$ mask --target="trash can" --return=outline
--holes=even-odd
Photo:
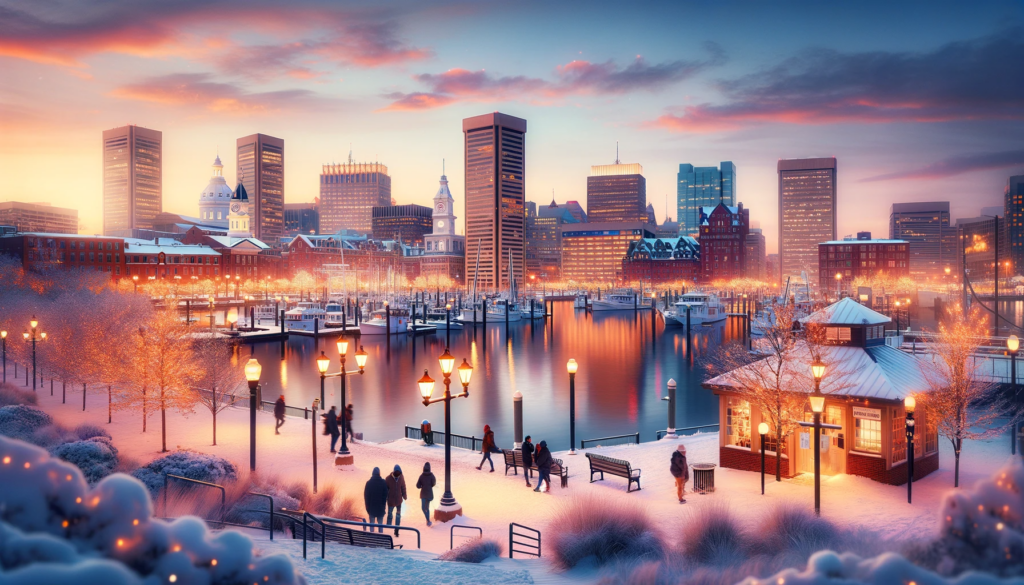
[[[421,434],[423,442],[427,445],[433,445],[433,437],[431,425],[428,420],[423,420],[421,424]]]
[[[693,491],[699,494],[706,494],[715,491],[714,478],[714,474],[715,464],[707,463],[692,464],[694,484]]]

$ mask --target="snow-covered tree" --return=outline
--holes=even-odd
[[[194,346],[199,374],[196,396],[197,401],[211,412],[213,425],[212,430],[213,445],[217,444],[216,432],[217,414],[232,405],[237,400],[242,398],[243,394],[236,393],[245,378],[243,369],[233,354],[234,346],[222,339],[207,337],[196,341]],[[248,397],[247,388],[243,396]]]
[[[140,340],[137,351],[140,358],[133,371],[144,376],[142,387],[152,388],[157,405],[161,413],[161,451],[166,453],[166,410],[172,409],[187,413],[192,412],[198,400],[194,388],[202,373],[197,363],[190,329],[183,323],[174,309],[157,312],[151,321],[139,333]]]

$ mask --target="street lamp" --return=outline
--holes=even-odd
[[[900,330],[900,309],[901,303],[898,299],[894,302],[896,310],[896,322],[897,332],[901,331]]]
[[[134,293],[137,294],[137,290],[138,282],[139,278],[138,275],[133,275],[132,277],[134,288]]]
[[[324,383],[326,378],[340,377],[341,387],[341,445],[336,456],[335,465],[350,465],[354,463],[354,458],[347,448],[347,416],[345,410],[347,403],[347,375],[356,373],[363,374],[368,356],[361,345],[355,355],[358,371],[346,371],[346,363],[349,341],[342,336],[336,343],[340,358],[340,371],[335,373],[327,373],[329,365],[329,358],[322,352],[321,357],[317,358],[317,367],[321,377],[321,399],[324,395]]]
[[[914,470],[914,442],[915,428],[914,411],[916,407],[916,399],[912,396],[907,396],[904,401],[906,418],[905,418],[908,458],[908,475],[907,490],[908,504],[912,502],[912,486]]]
[[[450,346],[450,333],[451,329],[450,324],[450,314],[452,306],[450,302],[445,305],[446,311],[446,347]]]
[[[228,322],[231,330],[234,330],[236,324],[238,319],[237,309],[233,308],[229,309],[226,318]]]
[[[27,331],[23,333],[24,340],[32,344],[32,370],[33,382],[32,387],[34,392],[37,387],[36,352],[36,345],[38,341],[44,341],[47,333],[38,331],[38,320],[33,316],[29,323],[31,330],[31,334]],[[5,351],[5,341],[4,343],[4,353]]]
[[[425,406],[438,402],[444,402],[445,408],[445,490],[440,502],[440,507],[435,510],[434,519],[445,522],[454,518],[458,515],[462,515],[462,507],[456,501],[451,490],[451,419],[450,406],[452,399],[469,396],[468,389],[473,369],[465,359],[458,369],[458,374],[464,390],[459,394],[452,395],[450,391],[450,379],[455,360],[446,347],[444,354],[438,358],[444,378],[445,391],[443,396],[436,398],[431,398],[434,388],[434,380],[430,378],[427,369],[417,383]]]
[[[569,455],[576,455],[575,448],[575,376],[578,369],[578,364],[575,359],[569,359],[566,366],[569,376],[569,381],[570,393],[569,397],[570,403],[569,407],[570,421],[570,448]]]
[[[262,367],[256,358],[250,358],[244,368],[245,375],[250,391],[250,470],[255,472],[256,466],[256,427],[257,393]]]
[[[317,493],[317,473],[318,469],[317,456],[316,433],[316,422],[317,418],[316,413],[321,402],[321,399],[314,398],[312,405],[311,428],[312,426],[312,444],[313,466],[313,494]]]
[[[815,512],[820,517],[820,447],[821,415],[824,409],[824,397],[820,391],[820,383],[825,373],[825,364],[817,360],[811,366],[815,387],[814,392],[809,398],[810,403],[813,415],[814,437],[814,484]]]
[[[330,361],[322,350],[321,356],[316,359],[317,368],[320,374],[320,401],[325,404],[325,380]]]
[[[208,300],[209,306],[209,314],[211,331],[213,329],[215,324],[213,312],[215,303],[215,299],[212,295]]]
[[[8,333],[6,330],[0,331],[0,345],[2,345],[3,367],[3,383],[7,384],[6,383],[6,340]]]
[[[1017,385],[1016,366],[1015,361],[1019,351],[1020,343],[1019,338],[1015,335],[1010,335],[1007,341],[1007,348],[1010,355],[1010,367],[1011,388],[1013,392],[1015,405],[1019,398],[1018,394],[1019,390]],[[1015,421],[1011,428],[1010,439],[1011,437],[1011,454],[1016,454],[1016,444],[1015,439],[1018,426]]]
[[[837,296],[836,298],[838,301],[841,296],[841,285],[843,276],[842,273],[837,272],[835,276],[837,283]]]
[[[765,491],[765,438],[769,431],[768,423],[762,422],[758,426],[758,432],[760,436],[761,456],[761,494],[764,495]]]

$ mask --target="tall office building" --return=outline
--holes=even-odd
[[[103,233],[108,236],[133,237],[132,230],[153,229],[153,220],[162,210],[162,132],[133,125],[128,125],[103,132]]]
[[[53,206],[47,203],[29,203],[13,202],[0,202],[0,225],[13,226],[20,232],[37,232],[46,233],[77,234],[79,229],[78,210]]]
[[[317,201],[312,203],[286,203],[284,206],[284,213],[285,231],[287,236],[306,235],[320,234],[319,205]]]
[[[496,112],[464,119],[466,212],[465,224],[467,284],[473,282],[483,290],[507,288],[509,281],[509,260],[511,255],[514,266],[513,278],[521,284],[524,273],[525,171],[525,134],[527,130],[526,120]],[[475,269],[479,249],[479,272]]]
[[[702,210],[702,222],[699,239],[701,264],[703,277],[706,281],[735,279],[747,277],[748,264],[746,259],[747,239],[749,232],[749,209],[744,209],[742,202],[737,206],[730,206],[720,203],[713,207],[707,207]]]
[[[909,275],[916,280],[940,279],[945,276],[945,268],[955,269],[956,263],[957,232],[950,220],[949,201],[935,202],[896,203],[891,206],[889,233],[889,239],[907,241],[909,248]]]
[[[654,238],[653,226],[645,221],[631,222],[592,222],[584,224],[577,223],[560,225],[561,239],[561,279],[591,284],[602,283],[607,285],[621,282],[624,275],[623,260],[627,255],[632,243],[642,239]]]
[[[622,164],[617,161],[610,165],[595,165],[591,167],[591,173],[587,180],[587,196],[588,200],[587,215],[589,222],[648,222],[646,192],[646,183],[641,164]]]
[[[837,162],[834,157],[803,159],[783,159],[778,161],[779,239],[779,279],[783,282],[788,276],[798,280],[805,271],[810,285],[818,284],[818,243],[837,240],[837,217],[836,213],[837,189]]]
[[[401,205],[376,206],[372,208],[372,238],[379,240],[395,240],[410,246],[424,247],[424,236],[432,233],[433,219],[433,211],[431,207],[413,204]]]
[[[760,227],[751,227],[746,237],[744,246],[745,250],[746,277],[755,280],[762,281],[766,281],[766,240]]]
[[[550,204],[527,214],[525,248],[527,273],[532,277],[536,277],[546,281],[559,279],[561,272],[561,225],[579,223],[566,205],[558,205],[553,199]],[[536,204],[529,202],[534,209]]]
[[[285,235],[284,224],[284,140],[261,134],[254,134],[236,140],[238,179],[245,186],[250,203],[251,230],[255,238],[273,246],[279,245],[279,239]]]
[[[1009,261],[1011,262],[1009,276],[1024,274],[1024,175],[1010,176],[1004,195],[1004,215],[1009,246]]]
[[[320,178],[321,230],[323,234],[332,234],[344,229],[370,235],[372,231],[372,207],[392,206],[391,187],[391,180],[386,166],[379,163],[355,163],[350,156],[348,163],[324,165]]]
[[[223,227],[227,228],[230,200],[232,196],[232,190],[228,185],[223,175],[223,165],[218,154],[212,166],[213,171],[209,183],[201,193],[199,202],[200,218],[205,225]]]
[[[677,216],[680,226],[680,235],[697,237],[700,230],[700,216],[702,208],[716,206],[720,203],[730,206],[736,206],[736,166],[732,162],[724,161],[717,167],[695,167],[690,164],[680,164],[677,176]]]

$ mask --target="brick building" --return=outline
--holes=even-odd
[[[856,239],[824,242],[819,245],[819,285],[822,290],[836,290],[836,274],[842,274],[842,286],[848,290],[856,277],[869,277],[880,273],[894,277],[910,276],[910,259],[908,242],[902,240]]]
[[[267,244],[255,238],[238,238],[208,235],[200,227],[192,227],[184,236],[182,243],[208,246],[221,255],[221,274],[237,276],[244,280],[253,279],[262,279],[268,276],[275,278],[285,276],[289,273],[282,272],[282,261],[280,253],[271,249]]]
[[[738,206],[729,206],[721,203],[714,207],[704,207],[701,213],[701,223],[699,236],[702,276],[705,281],[733,279],[747,277],[746,251],[746,242],[749,230],[749,210],[744,208],[741,202]]]
[[[642,282],[649,286],[684,281],[691,283],[698,281],[701,275],[700,252],[699,245],[696,239],[687,237],[641,239],[631,243],[626,255],[622,260],[622,278],[625,283]]]
[[[101,236],[81,236],[77,235],[39,232],[16,233],[3,233],[0,237],[0,254],[7,255],[20,259],[25,270],[41,271],[51,269],[63,269],[105,272],[115,279],[127,274],[124,254],[125,238]]]

